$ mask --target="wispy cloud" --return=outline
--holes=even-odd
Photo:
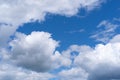
[[[74,30],[65,32],[68,33],[73,34],[76,33],[82,33],[86,31],[83,29],[79,29],[81,30]]]
[[[93,35],[89,37],[92,38],[96,40],[97,41],[104,42],[105,43],[109,41],[116,33],[115,33],[118,27],[119,29],[120,27],[120,25],[116,23],[115,22],[114,24],[115,20],[113,22],[107,21],[109,20],[105,20],[101,22],[100,23],[97,27],[97,29],[93,34]]]

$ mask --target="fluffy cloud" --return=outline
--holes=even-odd
[[[69,67],[70,66],[72,62],[70,58],[64,55],[64,54],[57,51],[56,51],[54,55],[53,57],[52,55],[52,59],[54,62],[55,63],[53,64],[58,63],[54,66],[58,67],[56,66],[60,67],[59,66],[63,67],[61,66]]]
[[[59,66],[69,66],[69,64],[72,68],[67,70],[63,70],[57,74],[57,77],[59,77],[63,80],[69,79],[74,80],[102,80],[119,80],[120,78],[120,54],[120,35],[117,35],[111,39],[109,43],[105,44],[98,44],[94,47],[92,47],[85,45],[80,46],[78,45],[74,45],[70,46],[67,50],[62,52],[62,54],[55,50],[58,45],[58,41],[56,41],[52,39],[50,34],[45,32],[34,32],[29,35],[21,34],[23,33],[18,33],[16,34],[16,38],[12,41],[10,42],[11,48],[11,50],[10,59],[9,56],[1,54],[4,58],[8,59],[8,57],[11,64],[11,61],[19,66],[20,66],[28,71],[29,71],[30,69],[30,73],[28,72],[27,73],[23,71],[16,72],[16,75],[9,74],[9,70],[7,71],[3,71],[2,73],[2,68],[5,68],[5,66],[1,68],[0,67],[1,75],[1,79],[5,79],[4,78],[7,80],[6,76],[13,80],[15,79],[16,80],[17,78],[14,76],[17,76],[18,77],[18,80],[21,79],[25,80],[28,79],[30,80],[35,79],[37,80],[39,78],[33,75],[38,75],[38,74],[43,76],[43,80],[48,80],[48,78],[46,79],[44,79],[43,72]],[[0,53],[7,53],[7,51],[3,49],[1,49]],[[73,59],[73,63],[71,66],[71,58],[75,58]],[[8,68],[11,69],[10,74],[12,70],[14,73],[14,70],[13,71],[10,67]],[[74,53],[76,54],[72,53],[75,52],[80,53],[78,54]],[[15,71],[18,69],[20,68],[18,66]],[[32,73],[34,72],[32,71],[38,71],[36,72]],[[47,74],[45,73],[47,76],[48,74],[47,72]]]
[[[58,45],[58,41],[56,41],[51,38],[51,34],[50,34],[46,32],[33,32],[29,35],[26,35],[21,33],[17,33],[16,36],[16,38],[10,42],[11,52],[10,57],[10,61],[11,59],[13,63],[19,65],[17,66],[22,66],[24,68],[39,72],[42,72],[50,70],[54,68],[56,68],[60,66],[69,66],[71,64],[71,60],[68,58],[61,55],[63,54],[61,54],[57,51],[55,51],[55,50]]]
[[[119,74],[120,70],[119,72],[120,68],[120,42],[118,42],[117,39],[118,41],[118,34],[117,37],[112,38],[114,39],[114,42],[110,43],[112,42],[110,42],[104,45],[102,44],[95,45],[97,46],[93,49],[92,47],[91,50],[87,50],[87,51],[80,52],[79,57],[78,55],[75,59],[75,65],[79,66],[81,67],[89,73],[88,80],[105,80],[120,79],[120,72]],[[117,40],[116,39],[117,42],[115,42],[115,41],[116,38]],[[119,38],[120,40],[120,37]]]
[[[88,74],[82,69],[80,68],[73,68],[69,70],[64,70],[59,73],[60,79],[61,80],[86,80]]]
[[[120,34],[119,34],[114,37],[112,37],[114,38],[110,40],[111,43],[120,42]]]
[[[0,64],[1,65],[0,68],[0,80],[40,80],[40,79],[44,80],[48,80],[53,77],[54,77],[54,76],[48,73],[39,73],[31,71],[25,70],[21,68],[19,68],[15,66],[13,66],[9,64]]]
[[[63,71],[59,73],[59,75],[61,78],[61,80],[67,80],[65,79],[76,80],[119,80],[120,78],[120,35],[117,35],[111,39],[109,43],[105,44],[98,44],[94,47],[92,47],[85,45],[80,46],[76,45],[72,45],[68,50],[64,51],[65,54],[63,55],[67,54],[65,55],[69,57],[72,56],[70,57],[74,56],[70,54],[73,52],[78,52],[79,54],[75,56],[73,61],[72,68],[68,70],[63,70]]]
[[[56,76],[61,78],[61,80],[119,80],[120,78],[120,35],[117,35],[106,44],[99,44],[94,47],[95,48],[85,45],[81,46],[77,45],[73,45],[67,50],[62,52],[56,51],[56,47],[57,47],[59,42],[53,39],[49,33],[45,32],[32,32],[31,34],[27,35],[20,33],[16,33],[15,38],[11,41],[10,42],[9,50],[8,51],[5,49],[0,47],[0,57],[1,61],[0,72],[0,80],[40,80],[38,79],[44,80],[48,80],[54,76],[50,74],[45,72],[46,71],[64,66],[70,66],[68,67],[72,69],[64,70],[63,70]],[[51,14],[55,14],[67,16],[72,16],[76,14],[77,14],[78,10],[82,8],[83,8],[89,11],[100,5],[104,0],[11,0],[0,0],[0,46],[6,45],[6,42],[11,39],[8,38],[12,35],[13,35],[17,28],[23,24],[28,22],[37,21],[35,20],[41,21],[45,19],[46,14],[50,13]],[[118,26],[111,23],[107,21],[102,21],[98,26],[98,28],[103,28],[102,26],[106,26],[104,30],[99,30],[102,31],[98,34],[93,36],[96,38],[100,41],[107,41],[109,40],[112,34]],[[98,37],[102,35],[102,38],[98,38]]]
[[[0,48],[2,46],[6,46],[7,45],[6,41],[7,43],[10,39],[11,34],[14,34],[14,32],[17,28],[18,27],[6,24],[0,24]]]
[[[66,66],[66,67],[71,65],[71,60],[67,57],[62,54],[58,51],[56,51],[56,47],[60,44],[58,44],[59,42],[53,39],[52,38],[50,33],[44,32],[35,32],[35,31],[30,34],[31,35],[26,35],[18,32],[15,34],[15,38],[11,41],[9,43],[9,48],[8,50],[4,48],[0,48],[0,60],[1,58],[0,65],[1,63],[0,70],[0,80],[22,80],[38,80],[40,79],[45,80],[49,80],[50,78],[54,78],[55,76],[50,73],[48,73],[48,71],[54,69],[64,66]]]
[[[62,0],[58,1],[54,0],[35,0],[37,1],[31,0],[13,0],[12,2],[9,0],[3,1],[5,0],[1,0],[0,3],[0,12],[1,10],[0,17],[0,22],[3,23],[8,23],[12,24],[13,23],[15,24],[20,23],[18,24],[28,22],[31,20],[40,20],[40,21],[44,19],[44,17],[46,14],[47,13],[58,14],[62,15],[71,16],[77,13],[78,11],[78,9],[82,8],[86,8],[87,10],[91,10],[95,8],[97,6],[103,2],[103,0]]]

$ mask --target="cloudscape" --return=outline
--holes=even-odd
[[[0,80],[120,80],[120,0],[0,0]]]

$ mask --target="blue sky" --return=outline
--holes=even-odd
[[[90,37],[97,29],[96,27],[101,21],[106,20],[112,21],[114,17],[115,18],[119,18],[120,14],[119,5],[119,1],[108,0],[107,2],[102,4],[101,6],[96,9],[89,12],[84,9],[82,10],[80,9],[78,13],[75,15],[71,17],[67,17],[59,15],[48,14],[46,17],[45,21],[39,22],[38,21],[30,23],[27,23],[19,28],[18,31],[21,32],[26,33],[24,34],[29,34],[33,31],[45,31],[51,33],[53,38],[60,41],[60,50],[65,49],[71,45],[72,44],[77,44],[82,45],[84,44],[94,46],[96,43],[93,38],[92,40]]]
[[[120,22],[120,0],[62,0],[58,1],[54,0],[24,0],[18,1],[20,0],[13,0],[12,2],[9,0],[6,1],[2,0],[0,2],[0,66],[0,80],[120,80]]]

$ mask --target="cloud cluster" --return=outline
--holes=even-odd
[[[50,33],[44,32],[35,31],[28,35],[18,32],[16,32],[15,37],[12,41],[9,42],[9,48],[8,50],[4,48],[0,48],[0,57],[1,61],[0,74],[0,79],[3,80],[21,80],[37,80],[41,79],[44,80],[48,80],[53,77],[56,77],[49,73],[49,71],[50,71],[58,68],[63,66],[66,67],[71,65],[71,60],[67,57],[62,54],[58,51],[56,51],[56,49],[59,45],[59,42],[53,39],[52,38]]]
[[[11,50],[11,58],[15,64],[22,66],[26,68],[31,69],[37,71],[45,71],[50,69],[52,65],[50,65],[52,58],[51,60],[51,56],[52,56],[54,52],[56,47],[58,46],[58,42],[52,39],[49,33],[41,32],[32,32],[31,35],[27,35],[29,36],[19,33],[16,34],[16,39],[14,39],[14,40],[10,42]]]
[[[56,41],[51,38],[51,34],[50,34],[46,32],[33,32],[29,35],[26,35],[21,33],[17,33],[16,36],[16,38],[10,42],[11,52],[10,58],[14,64],[18,64],[16,65],[21,66],[23,67],[34,71],[41,72],[47,71],[57,67],[62,66],[60,65],[66,66],[70,65],[71,61],[68,59],[64,57],[62,57],[62,56],[57,50],[56,52],[56,48],[58,45],[58,41]],[[67,61],[66,63],[64,62]]]
[[[0,71],[1,76],[0,74],[1,79],[7,80],[7,78],[11,79],[12,80],[21,80],[19,79],[28,80],[26,79],[33,80],[39,80],[39,78],[45,80],[56,77],[47,72],[49,71],[49,70],[61,67],[61,66],[65,66],[69,68],[68,69],[64,69],[56,74],[58,75],[55,76],[60,78],[60,80],[67,80],[65,79],[74,80],[117,80],[115,79],[119,80],[120,78],[120,70],[120,34],[119,34],[114,37],[106,44],[98,44],[94,47],[91,47],[87,45],[80,45],[82,46],[76,45],[71,45],[67,50],[60,52],[55,50],[58,45],[58,41],[52,39],[51,34],[50,34],[46,32],[33,32],[29,35],[27,35],[20,33],[16,33],[16,38],[10,42],[10,53],[4,50],[4,49],[0,51],[1,53],[4,53],[4,55],[2,54],[0,56],[4,58],[2,62],[7,64],[1,64]],[[9,73],[17,73],[14,75]],[[4,62],[7,60],[9,60],[9,62]]]
[[[75,45],[71,45],[67,50],[60,52],[55,49],[59,46],[59,41],[54,40],[51,35],[51,34],[47,32],[33,31],[31,34],[27,35],[23,33],[17,32],[16,31],[17,28],[21,25],[28,22],[37,21],[35,20],[41,21],[45,19],[45,17],[48,13],[53,14],[55,14],[67,16],[72,16],[78,13],[79,9],[83,8],[89,11],[100,5],[104,0],[12,0],[14,1],[8,0],[0,0],[0,51],[0,80],[48,80],[56,76],[48,72],[57,68],[58,69],[61,67],[67,67],[67,69],[64,69],[57,74],[56,77],[58,77],[62,80],[119,80],[120,78],[120,35],[117,35],[111,39],[105,44],[98,44],[94,47],[91,47],[87,45],[81,45],[83,46]],[[98,26],[98,28],[104,26],[105,30],[96,35],[95,38],[97,38],[101,35],[104,35],[103,38],[99,38],[99,40],[104,41],[106,36],[111,36],[111,32],[114,32],[118,25],[116,25],[112,24],[107,21],[102,21]],[[11,35],[12,35],[15,34],[15,38],[14,36],[12,40],[9,39]],[[5,48],[1,47],[2,46],[7,46],[7,48]]]
[[[73,67],[71,69],[67,70],[63,70],[60,74],[61,75],[63,79],[62,80],[70,79],[71,80],[119,80],[120,78],[120,35],[117,35],[110,40],[110,42],[104,45],[105,44],[97,44],[94,48],[89,46],[84,46],[72,45],[75,47],[69,47],[73,49],[73,50],[72,52],[71,50],[69,54],[73,52],[74,51],[80,52],[79,53],[79,55],[74,58]]]
[[[1,76],[0,74],[1,79],[7,80],[7,78],[11,79],[12,80],[17,80],[21,79],[25,80],[29,79],[30,80],[36,79],[34,80],[39,80],[39,78],[43,79],[44,80],[48,80],[48,78],[52,78],[53,77],[50,73],[46,73],[51,69],[55,69],[55,67],[66,66],[66,67],[70,67],[71,65],[71,69],[63,70],[57,74],[57,77],[60,77],[60,80],[67,80],[65,79],[74,80],[80,80],[78,79],[85,80],[117,80],[115,79],[119,80],[120,78],[120,70],[120,34],[119,34],[114,37],[106,44],[98,44],[94,47],[86,46],[88,45],[84,45],[78,46],[80,45],[74,45],[70,46],[67,50],[60,53],[59,52],[55,50],[58,45],[58,41],[52,39],[50,34],[46,32],[33,32],[29,35],[27,35],[20,33],[16,33],[16,38],[10,42],[10,47],[11,53],[8,52],[3,49],[2,48],[0,52],[4,54],[0,54],[0,56],[4,58],[2,62],[3,63],[5,63],[6,60],[10,60],[6,62],[8,64],[1,64],[0,71]],[[9,73],[17,73],[14,75]]]

